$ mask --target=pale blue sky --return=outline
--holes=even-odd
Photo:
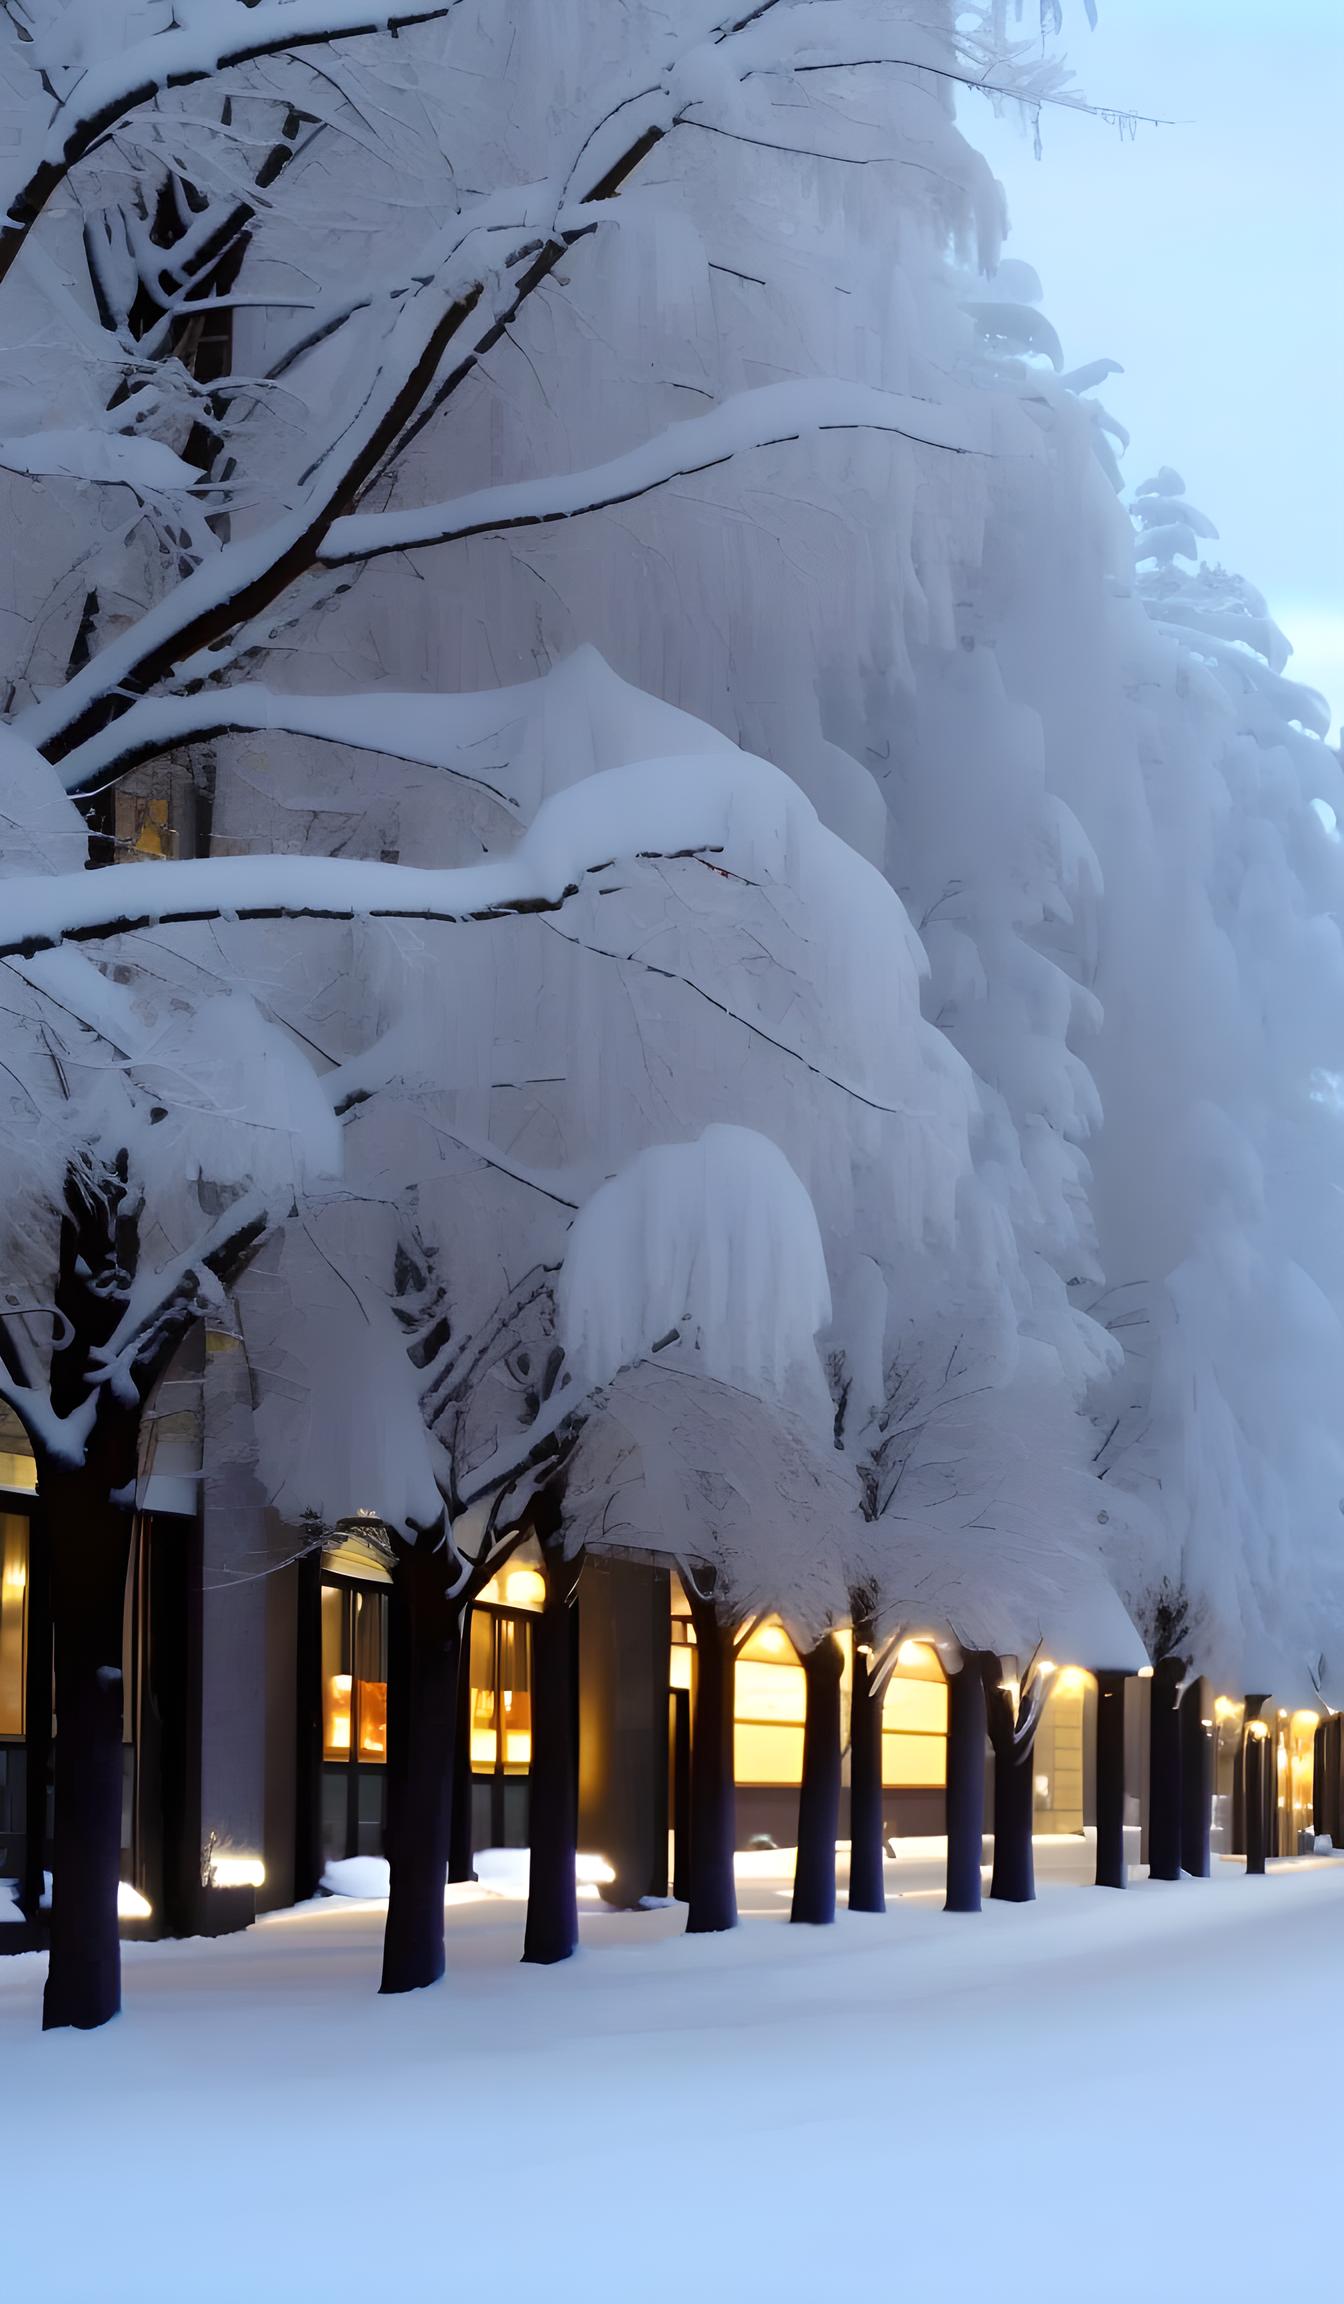
[[[1132,142],[1100,122],[1049,110],[1042,115],[1043,159],[1011,114],[998,121],[982,100],[963,101],[963,126],[1006,184],[1013,229],[1009,249],[1036,268],[1069,365],[1107,354],[1124,364],[1103,395],[1134,438],[1123,468],[1134,482],[1163,462],[1176,466],[1222,536],[1211,552],[1259,587],[1297,650],[1289,671],[1344,703],[1344,180],[1339,153],[1344,110],[1344,0],[1098,0],[1099,28],[1089,33],[1080,0],[1066,0],[1067,54],[1088,99],[1167,116],[1175,125],[1140,129]]]

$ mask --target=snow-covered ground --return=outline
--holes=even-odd
[[[1051,1876],[1036,1905],[948,1919],[916,1862],[888,1873],[911,1887],[884,1920],[842,1917],[833,1930],[790,1929],[779,1867],[757,1858],[742,1886],[749,1915],[733,1937],[684,1940],[678,1909],[615,1917],[584,1903],[582,1955],[560,1970],[520,1968],[521,1905],[474,1891],[452,1892],[449,1979],[435,1992],[387,2002],[375,1997],[380,1908],[342,1898],[275,1917],[232,1941],[127,1947],[124,2017],[102,2034],[39,2036],[40,1957],[0,1961],[0,2156],[7,2199],[0,2292],[40,2292],[50,2304],[355,2297],[709,2304],[884,2293],[958,2301],[1018,2286],[1034,2298],[1212,2299],[1322,2292],[1309,2275],[1310,2203],[1334,2198],[1343,2020],[1344,1861],[1281,1866],[1258,1882],[1221,1863],[1214,1881],[1102,1894]],[[1295,2213],[1247,2209],[1242,2186],[1287,2117]]]

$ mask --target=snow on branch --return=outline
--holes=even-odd
[[[235,1201],[191,1250],[158,1270],[136,1273],[121,1322],[106,1346],[90,1356],[94,1382],[110,1384],[114,1391],[131,1390],[142,1400],[146,1399],[195,1318],[203,1294],[216,1300],[237,1277],[270,1228],[274,1213],[262,1195],[252,1192]]]
[[[983,443],[968,436],[967,418],[947,419],[927,400],[837,379],[814,377],[739,391],[707,414],[673,424],[658,435],[604,463],[579,472],[495,486],[427,507],[348,516],[333,523],[318,553],[323,564],[342,564],[386,553],[558,521],[629,502],[673,481],[712,469],[739,454],[833,431],[875,430],[955,454],[983,453]]]
[[[0,468],[29,477],[67,478],[87,482],[124,485],[140,493],[181,491],[195,487],[201,475],[165,444],[152,438],[98,431],[88,427],[70,427],[0,439]]]
[[[758,6],[729,13],[703,37],[693,38],[652,85],[631,87],[583,136],[571,165],[546,182],[480,201],[386,298],[391,317],[379,358],[352,419],[344,419],[304,476],[297,503],[268,528],[230,543],[97,654],[63,686],[24,716],[24,733],[54,760],[63,759],[159,680],[193,681],[216,675],[231,658],[228,636],[266,610],[317,561],[332,521],[351,510],[366,485],[397,459],[494,346],[574,242],[591,234],[603,205],[614,200],[646,158],[696,106],[694,65],[771,15],[781,0],[758,0]],[[283,13],[293,17],[309,0],[290,0]]]
[[[437,768],[491,795],[507,808],[516,809],[516,799],[483,775],[471,775],[453,755],[498,725],[498,707],[483,721],[479,699],[446,694],[382,691],[370,694],[292,696],[257,684],[237,684],[187,695],[146,698],[60,763],[59,777],[68,791],[84,790],[186,743],[232,733],[284,732]]]
[[[800,1370],[818,1384],[816,1336],[830,1318],[831,1301],[823,1246],[810,1195],[781,1150],[760,1131],[714,1123],[692,1144],[657,1144],[639,1153],[583,1206],[572,1228],[557,1293],[559,1329],[567,1360],[595,1383],[608,1382],[671,1332],[695,1354],[708,1377],[777,1396]]]
[[[81,72],[48,126],[39,153],[26,157],[21,177],[9,192],[0,229],[0,281],[4,278],[37,219],[64,178],[123,118],[162,92],[208,79],[232,66],[290,50],[399,29],[449,15],[459,0],[404,0],[393,10],[370,7],[369,0],[271,0],[255,6],[244,0],[219,0],[214,7],[196,12],[190,25],[177,24],[107,57]]]
[[[616,860],[723,856],[740,879],[784,871],[800,796],[789,780],[766,763],[739,753],[727,767],[719,757],[648,761],[596,774],[546,800],[511,855],[470,866],[438,869],[309,856],[239,856],[123,865],[8,884],[0,911],[0,959],[26,959],[65,943],[99,941],[134,929],[197,921],[315,917],[339,920],[382,918],[461,923],[558,910],[591,874],[607,869]]]
[[[65,686],[21,717],[22,734],[57,759],[124,710],[133,696],[270,605],[312,562],[332,519],[371,476],[432,381],[446,346],[481,303],[490,235],[482,226],[459,233],[454,252],[444,251],[442,266],[398,311],[353,417],[343,422],[334,440],[318,455],[293,507],[253,535],[239,537],[197,568],[125,632],[107,644]],[[206,660],[193,668],[200,678],[215,668]]]

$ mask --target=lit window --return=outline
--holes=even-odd
[[[801,1779],[806,1682],[792,1643],[781,1624],[772,1620],[760,1625],[744,1644],[735,1672],[734,1774],[740,1784],[752,1786],[795,1786]]]
[[[532,1749],[530,1628],[525,1616],[509,1616],[477,1604],[471,1619],[470,1656],[471,1689],[470,1746],[472,1769],[479,1773],[527,1774],[531,1763]]]
[[[323,1584],[321,1600],[321,1625],[324,1758],[330,1761],[356,1760],[380,1765],[387,1757],[387,1616],[385,1592],[375,1587],[353,1592],[341,1585]]]
[[[4,1514],[0,1516],[0,1736],[17,1737],[24,1735],[28,1553],[28,1522],[19,1515]]]
[[[935,1649],[926,1643],[905,1640],[900,1646],[896,1664],[884,1692],[882,1723],[882,1782],[887,1788],[938,1789],[946,1783],[947,1684]]]

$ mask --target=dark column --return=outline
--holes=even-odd
[[[1326,1823],[1326,1753],[1330,1721],[1326,1718],[1318,1722],[1313,1735],[1312,1811],[1314,1836],[1324,1836],[1329,1829]]]
[[[29,1521],[25,1703],[25,1806],[26,1828],[21,1904],[29,1922],[37,1923],[48,1860],[47,1831],[48,1783],[52,1742],[52,1632],[49,1552],[39,1507]]]
[[[1180,1726],[1180,1684],[1185,1671],[1181,1658],[1165,1657],[1159,1660],[1150,1681],[1149,1799],[1149,1876],[1153,1880],[1177,1881],[1181,1878],[1182,1758]]]
[[[688,1688],[674,1688],[669,1695],[670,1716],[669,1731],[672,1762],[672,1806],[674,1866],[671,1893],[674,1901],[687,1902],[690,1894],[691,1768],[691,1694]]]
[[[1266,1815],[1265,1842],[1267,1858],[1274,1858],[1284,1853],[1280,1843],[1279,1819],[1280,1815],[1277,1798],[1278,1775],[1277,1764],[1277,1726],[1271,1705],[1267,1722],[1269,1733],[1266,1745],[1264,1776],[1264,1790]]]
[[[296,1687],[294,1893],[297,1902],[315,1896],[324,1869],[321,1814],[323,1735],[321,1671],[321,1554],[314,1549],[297,1562],[297,1606],[295,1640]],[[395,1743],[394,1712],[402,1677],[389,1661],[389,1746]],[[396,1641],[396,1613],[394,1609],[389,1628],[391,1640]]]
[[[834,1922],[836,1906],[836,1852],[841,1782],[841,1684],[844,1660],[836,1640],[828,1634],[801,1658],[806,1688],[803,1764],[800,1790],[797,1856],[790,1918],[795,1923],[825,1925]]]
[[[945,1911],[953,1912],[979,1912],[981,1907],[986,1758],[986,1721],[984,1684],[978,1658],[968,1654],[948,1680],[948,1729],[946,1759],[946,1816],[947,1838]]]
[[[1252,1717],[1251,1705],[1261,1700],[1248,1698],[1244,1758],[1246,1830],[1246,1870],[1248,1875],[1264,1875],[1266,1867],[1266,1841],[1265,1762],[1269,1740],[1263,1723]]]
[[[458,1659],[458,1676],[454,1710],[455,1724],[450,1796],[448,1880],[457,1885],[474,1880],[473,1786],[471,1752],[471,1642],[472,1610],[465,1610]]]
[[[1326,1821],[1321,1829],[1329,1834],[1336,1848],[1344,1848],[1344,1819],[1339,1814],[1339,1755],[1344,1743],[1344,1716],[1337,1711],[1326,1723]]]
[[[1095,1673],[1097,1688],[1095,1762],[1096,1800],[1096,1886],[1123,1889],[1128,1884],[1124,1845],[1125,1757],[1125,1672],[1108,1670]]]
[[[1182,1696],[1180,1710],[1182,1807],[1181,1816],[1181,1868],[1188,1876],[1199,1878],[1211,1876],[1212,1733],[1209,1708],[1211,1699],[1207,1681],[1198,1676],[1189,1683]]]
[[[879,1914],[885,1911],[882,1746],[883,1687],[875,1682],[872,1627],[860,1618],[854,1624],[854,1653],[850,1740],[850,1858],[848,1909]]]
[[[612,1904],[633,1908],[646,1896],[666,1894],[667,1870],[668,1718],[667,1694],[670,1669],[670,1615],[667,1572],[636,1562],[596,1557],[586,1567],[579,1598],[579,1846],[606,1858],[616,1877],[601,1893]]]
[[[140,1750],[137,1756],[137,1865],[143,1876],[141,1884],[165,1935],[186,1936],[199,1927],[201,1895],[202,1532],[199,1519],[155,1514],[143,1525],[141,1562],[145,1580],[145,1650],[141,1661]],[[157,1807],[151,1812],[139,1776],[151,1741],[157,1745]]]

